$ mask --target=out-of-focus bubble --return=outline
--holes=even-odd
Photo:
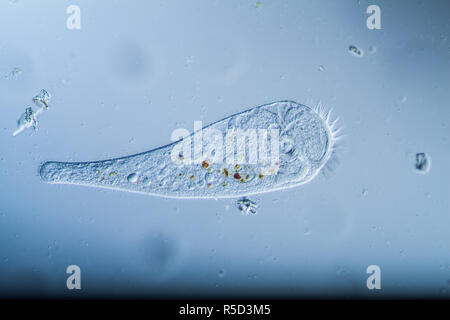
[[[309,227],[305,227],[303,231],[304,231],[304,235],[306,235],[306,236],[311,234],[311,229],[310,231]]]
[[[149,272],[153,274],[157,278],[166,275],[175,267],[179,252],[179,248],[175,239],[168,235],[157,232],[147,236],[142,244],[142,248],[146,266]]]
[[[142,47],[136,44],[131,43],[127,44],[124,43],[120,45],[114,53],[114,68],[121,80],[130,81],[137,81],[142,79],[146,77],[153,72],[152,68],[151,57],[147,51]]]
[[[368,51],[370,54],[374,54],[376,52],[377,48],[374,46],[369,46]]]

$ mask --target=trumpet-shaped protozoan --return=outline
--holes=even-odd
[[[330,114],[325,112],[320,108],[313,108],[290,101],[282,101],[260,106],[235,114],[202,128],[202,136],[198,136],[198,127],[190,136],[184,131],[177,132],[176,142],[142,153],[108,160],[85,162],[45,162],[40,169],[40,175],[43,181],[50,183],[80,185],[107,188],[167,197],[186,198],[220,198],[239,197],[299,186],[311,181],[329,161],[333,154],[337,135],[336,120],[331,121]],[[245,132],[244,139],[232,144],[227,140],[234,139],[235,132]],[[235,149],[230,149],[229,145],[234,145]],[[244,156],[239,151],[245,151]]]

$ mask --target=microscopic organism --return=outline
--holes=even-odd
[[[349,52],[353,55],[357,57],[363,57],[364,53],[363,50],[353,45],[350,45],[349,48]]]
[[[13,132],[13,136],[17,135],[23,131],[28,128],[33,127],[34,131],[38,131],[38,117],[43,111],[48,109],[51,96],[46,90],[42,89],[39,94],[34,97],[33,101],[38,108],[35,112],[31,107],[27,107],[25,111],[19,118],[17,122],[17,129]]]
[[[429,156],[425,153],[417,153],[415,157],[415,168],[418,173],[422,173],[423,174],[427,173],[430,169],[431,165],[431,160]]]
[[[50,96],[50,95],[46,90],[42,89],[39,94],[34,97],[33,100],[33,101],[36,105],[37,106],[41,108],[47,109],[49,108]]]
[[[107,188],[173,198],[236,198],[299,186],[308,183],[327,165],[334,154],[339,131],[336,119],[332,120],[330,112],[325,112],[322,107],[313,108],[291,101],[280,101],[256,107],[228,117],[206,126],[197,128],[194,121],[194,133],[181,135],[172,134],[173,143],[142,153],[107,160],[84,162],[45,162],[40,168],[40,176],[46,183],[71,184]]]
[[[38,128],[38,122],[36,113],[33,111],[32,107],[27,107],[25,111],[19,118],[17,122],[18,128],[24,128],[33,127],[36,132]]]
[[[257,209],[258,211],[259,206],[256,201],[251,200],[246,197],[244,197],[237,200],[236,201],[236,207],[237,207],[239,211],[243,212],[244,215],[255,214],[257,214]]]

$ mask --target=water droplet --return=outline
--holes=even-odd
[[[362,196],[366,197],[369,193],[368,189],[364,188],[362,190]]]
[[[319,65],[318,70],[322,72],[325,71],[325,67],[323,65]]]
[[[128,182],[132,183],[136,183],[138,179],[138,177],[136,173],[131,173],[127,178]]]
[[[369,46],[368,51],[370,54],[374,54],[376,52],[377,48],[374,46]]]

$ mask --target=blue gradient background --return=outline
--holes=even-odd
[[[61,1],[1,0],[0,13],[0,297],[201,297],[245,296],[286,297],[401,297],[420,296],[449,298],[450,294],[449,170],[450,156],[449,127],[450,75],[450,1],[262,1],[258,8],[255,1]],[[48,160],[71,161],[100,160],[144,151],[169,143],[172,130],[182,127],[192,130],[194,119],[207,124],[254,106],[285,99],[313,105],[320,100],[342,118],[345,136],[339,156],[340,163],[329,176],[320,176],[303,187],[252,197],[261,203],[257,216],[243,216],[236,208],[233,200],[177,200],[76,186],[43,184],[38,175],[39,164]],[[40,131],[36,134],[29,130],[13,138],[17,118],[42,87],[52,94],[51,108],[40,116]],[[373,264],[381,266],[382,290],[374,292],[366,289],[366,267]],[[66,267],[74,263],[82,270],[81,291],[66,290]],[[372,3],[381,6],[382,30],[366,29],[366,7]],[[81,30],[66,29],[66,9],[71,3],[81,7]],[[414,153],[427,152],[432,158],[431,171],[424,176],[414,172]],[[348,53],[348,45],[357,45],[366,52],[362,59]],[[23,70],[16,80],[7,76],[15,66]]]

